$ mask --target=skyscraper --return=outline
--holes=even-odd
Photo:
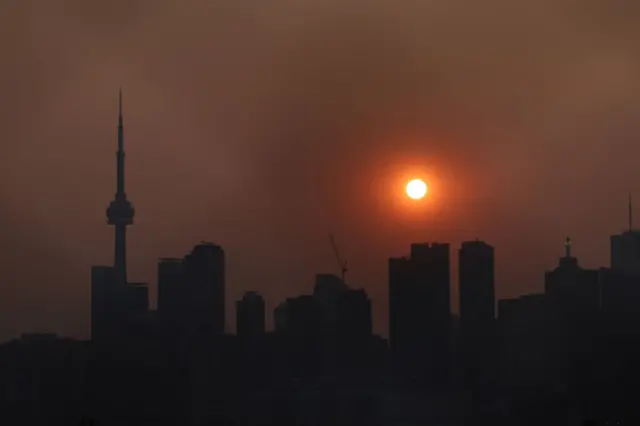
[[[495,343],[494,329],[495,317],[494,255],[494,248],[483,241],[475,241],[463,242],[459,251],[459,291],[460,313],[460,351],[464,378],[468,384],[476,383],[489,377],[492,367],[491,363],[495,356],[492,350]]]
[[[105,337],[109,332],[109,327],[113,322],[115,313],[116,303],[113,290],[114,274],[113,267],[105,266],[93,266],[91,270],[91,337],[94,341]]]
[[[400,370],[403,375],[412,375],[425,361],[427,348],[426,329],[428,321],[426,307],[428,303],[428,295],[426,291],[426,286],[417,284],[413,278],[412,263],[410,257],[389,258],[389,293],[388,297],[389,309],[389,336],[392,359],[395,367]]]
[[[628,276],[640,276],[640,231],[632,229],[632,206],[631,195],[629,195],[628,206],[628,230],[610,237],[611,251],[611,269]]]
[[[186,284],[188,287],[186,304],[188,305],[190,322],[192,327],[220,336],[225,332],[225,254],[221,247],[212,243],[204,242],[194,247],[190,254],[186,256],[184,263]]]
[[[451,320],[450,301],[450,268],[449,245],[436,243],[411,244],[411,256],[389,260],[389,324],[391,349],[395,364],[409,374],[421,376],[433,384],[445,384],[449,377],[451,364],[450,329]]]
[[[186,287],[184,267],[184,259],[162,258],[158,264],[158,293],[157,306],[159,319],[165,327],[174,328],[184,323],[186,316]]]
[[[567,237],[565,241],[565,256],[560,258],[557,266],[554,270],[545,272],[545,292],[551,311],[556,315],[563,317],[579,315],[596,312],[601,309],[601,295],[599,271],[583,269],[579,264],[577,258],[572,255],[571,250],[572,240]]]
[[[337,305],[337,325],[336,329],[338,361],[341,366],[351,370],[370,365],[372,353],[371,351],[373,336],[371,301],[364,289],[349,289],[340,296]]]
[[[585,371],[580,370],[580,366],[588,365],[589,359],[583,355],[590,353],[597,336],[599,317],[594,315],[601,309],[601,289],[600,274],[598,270],[589,270],[581,268],[576,257],[572,256],[571,249],[571,239],[567,237],[565,241],[565,256],[559,259],[558,267],[545,273],[545,294],[547,306],[545,314],[549,320],[549,326],[545,332],[545,340],[553,355],[545,362],[550,379],[559,387],[569,386],[575,377],[584,376]]]
[[[485,242],[477,240],[462,243],[459,253],[460,315],[461,327],[469,329],[480,327],[485,328],[490,327],[495,317],[494,257],[494,248]]]
[[[265,331],[265,303],[263,297],[259,294],[255,292],[246,292],[240,301],[236,301],[236,321],[237,335],[243,343],[254,343],[264,335]]]

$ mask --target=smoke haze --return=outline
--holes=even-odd
[[[228,301],[250,288],[264,293],[272,309],[282,298],[311,289],[314,272],[338,271],[326,232],[333,231],[350,266],[349,283],[365,287],[374,300],[376,330],[386,331],[386,257],[405,254],[411,241],[446,240],[457,246],[462,239],[483,238],[497,247],[498,296],[506,297],[540,289],[544,269],[553,268],[567,234],[575,240],[575,252],[585,267],[608,264],[608,235],[626,226],[626,192],[636,192],[640,101],[640,5],[619,1],[425,1],[285,0],[228,2],[212,0],[154,1],[0,0],[0,140],[4,148],[0,160],[0,240],[4,247],[0,264],[0,337],[10,337],[22,331],[50,329],[77,336],[87,336],[89,312],[89,265],[112,262],[112,230],[106,225],[105,210],[115,191],[115,161],[118,88],[123,87],[128,196],[136,207],[136,222],[129,232],[130,278],[155,284],[156,257],[181,256],[202,239],[222,244],[228,255]],[[411,173],[429,177],[433,199],[428,207],[409,206],[397,196],[401,184]]]

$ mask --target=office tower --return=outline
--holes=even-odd
[[[461,328],[465,328],[471,333],[483,333],[488,331],[492,328],[495,317],[495,294],[494,271],[494,248],[483,241],[477,241],[463,242],[459,251],[459,280],[460,314]]]
[[[168,258],[160,258],[158,265],[158,292],[157,307],[159,319],[163,326],[173,328],[183,324],[186,316],[185,308],[186,296],[186,289],[184,259]]]
[[[601,307],[601,294],[598,270],[589,270],[581,268],[576,257],[571,255],[572,241],[568,236],[565,241],[565,255],[559,259],[558,265],[554,270],[545,272],[545,292],[549,304],[549,308],[556,317],[568,318],[599,311]]]
[[[274,327],[274,331],[278,334],[283,335],[288,333],[287,329],[289,322],[289,310],[288,308],[289,304],[287,300],[286,300],[277,305],[273,312]]]
[[[501,350],[499,358],[499,364],[505,384],[511,388],[526,385],[530,386],[547,384],[548,377],[547,370],[548,351],[547,334],[549,321],[546,314],[547,302],[545,294],[530,294],[514,299],[506,299],[498,301],[498,326],[501,342]]]
[[[640,231],[632,229],[632,206],[631,197],[629,194],[628,209],[628,230],[616,235],[610,236],[611,249],[610,253],[611,257],[611,269],[629,276],[640,276]]]
[[[275,312],[276,318],[277,330],[281,335],[284,342],[285,357],[290,372],[298,377],[316,373],[324,369],[325,351],[323,345],[323,334],[322,310],[318,301],[313,295],[303,295],[293,298],[288,298],[285,303],[280,304]]]
[[[189,321],[193,331],[198,330],[220,336],[224,334],[225,328],[225,254],[221,247],[212,243],[203,243],[196,246],[189,255],[187,255],[184,262],[186,283],[188,287],[186,304],[188,305]]]
[[[149,309],[149,296],[147,283],[128,283],[126,287],[126,311],[128,316],[140,316],[146,314]]]
[[[631,197],[629,194],[628,211],[628,230],[619,234],[611,236],[611,267],[600,269],[600,280],[602,292],[602,308],[606,311],[612,313],[623,313],[636,315],[640,313],[640,231],[632,229],[632,208]]]
[[[253,292],[246,292],[240,301],[236,301],[236,321],[237,335],[240,340],[245,343],[250,343],[258,341],[264,336],[265,330],[265,302],[263,298],[259,293]]]
[[[103,266],[93,266],[91,269],[91,336],[92,340],[98,340],[105,337],[109,334],[109,329],[114,326],[117,305],[113,286],[114,280],[114,271],[113,267]]]
[[[369,366],[371,364],[373,336],[371,301],[364,289],[349,289],[341,294],[338,300],[336,312],[337,318],[337,341],[338,365],[350,369]]]
[[[572,244],[571,239],[567,237],[564,244],[565,248],[565,255],[559,259],[558,265],[554,270],[545,272],[545,293],[547,301],[547,310],[546,315],[550,322],[546,334],[546,340],[549,348],[555,354],[547,360],[547,370],[556,386],[561,387],[571,386],[575,378],[589,373],[579,369],[590,362],[587,355],[591,352],[595,338],[594,332],[599,328],[595,322],[595,316],[601,309],[601,298],[599,270],[587,270],[580,267],[578,259],[571,255]]]
[[[451,367],[450,326],[451,317],[450,304],[450,264],[448,244],[411,244],[411,253],[409,257],[389,259],[389,327],[392,356],[395,365],[401,369],[404,374],[421,376],[432,384],[444,385],[448,381]]]
[[[494,273],[494,248],[483,241],[476,240],[462,243],[458,253],[459,257],[460,345],[460,359],[463,372],[462,378],[468,385],[479,384],[486,384],[493,372],[493,366],[495,342],[495,296]]]
[[[388,298],[389,322],[389,341],[393,364],[405,374],[411,374],[413,370],[417,368],[426,356],[426,334],[424,329],[427,325],[426,310],[423,306],[427,304],[427,294],[424,286],[416,286],[412,278],[412,264],[409,257],[389,259],[389,294]]]
[[[348,289],[339,276],[331,274],[316,274],[313,296],[318,308],[320,317],[321,337],[321,344],[325,368],[330,369],[334,368],[336,364],[337,350],[337,336],[338,326],[337,317],[338,301]]]

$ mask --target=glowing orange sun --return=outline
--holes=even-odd
[[[428,190],[426,183],[420,179],[414,179],[407,183],[406,192],[409,197],[416,200],[423,198],[427,194]]]

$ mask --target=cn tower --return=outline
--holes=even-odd
[[[115,230],[114,259],[115,284],[118,286],[123,286],[127,284],[126,252],[126,230],[127,226],[132,225],[135,211],[130,201],[127,200],[125,189],[125,160],[122,107],[122,92],[120,89],[119,96],[118,144],[116,157],[117,159],[117,184],[115,198],[110,204],[106,212],[109,225],[113,225]]]

